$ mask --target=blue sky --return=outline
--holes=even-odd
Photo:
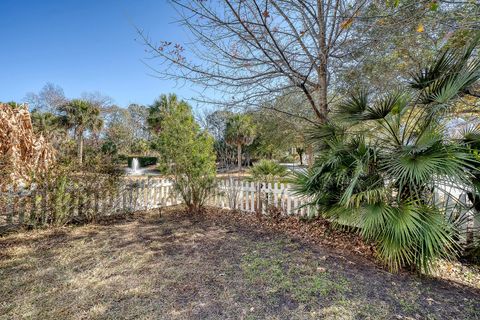
[[[137,36],[134,26],[144,29],[155,40],[183,41],[186,37],[181,28],[172,23],[175,19],[175,12],[165,0],[0,0],[0,36],[2,47],[0,51],[0,64],[2,76],[0,78],[0,101],[14,101],[21,102],[27,92],[37,92],[48,82],[61,86],[69,98],[79,97],[83,92],[98,91],[113,98],[116,104],[123,106],[133,103],[149,104],[162,93],[174,92],[187,99],[196,94],[188,86],[176,87],[174,82],[151,77],[151,72],[141,61],[148,57],[143,45],[135,40]]]

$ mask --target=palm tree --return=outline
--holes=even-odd
[[[175,107],[180,105],[186,107],[186,102],[178,99],[177,95],[173,94],[166,95],[162,94],[159,98],[155,100],[153,104],[148,108],[148,112],[147,123],[151,131],[158,134],[161,130],[161,124],[165,115],[164,114],[165,110],[170,110]]]
[[[394,271],[407,265],[422,270],[428,270],[436,257],[452,256],[456,250],[454,222],[445,219],[446,205],[440,201],[439,192],[447,198],[454,197],[446,191],[448,186],[467,186],[472,189],[472,178],[476,171],[474,157],[463,142],[447,138],[443,124],[458,98],[470,92],[471,88],[480,79],[480,58],[474,57],[472,53],[479,40],[475,40],[472,45],[462,49],[447,49],[431,64],[414,75],[408,88],[372,98],[365,90],[353,94],[340,105],[330,123],[319,127],[312,134],[312,138],[323,147],[321,155],[317,158],[314,167],[297,175],[295,183],[296,192],[312,197],[311,204],[317,207],[322,215],[340,224],[356,228],[365,239],[376,243],[378,257]]]
[[[100,109],[96,106],[87,101],[78,99],[74,99],[61,106],[60,110],[63,114],[63,121],[66,126],[74,130],[74,135],[77,140],[78,146],[78,159],[80,166],[83,162],[83,148],[84,132],[89,131],[95,133],[101,130],[103,126],[103,121],[100,114]]]
[[[37,110],[33,110],[31,114],[33,128],[36,134],[40,134],[44,136],[47,140],[51,141],[58,140],[65,132],[64,128],[62,128],[61,118],[49,112],[42,112]]]
[[[272,183],[276,181],[280,178],[285,177],[288,173],[286,168],[280,165],[272,160],[263,159],[258,162],[254,164],[252,168],[249,170],[250,176],[252,181],[261,181],[267,183]]]
[[[233,145],[237,147],[237,160],[238,170],[241,170],[242,164],[242,146],[251,144],[255,137],[255,127],[250,116],[245,114],[235,114],[229,118],[226,124],[225,133],[225,139],[228,144]]]

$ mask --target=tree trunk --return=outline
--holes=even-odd
[[[241,144],[237,144],[237,162],[238,170],[241,170],[242,166],[242,146]]]
[[[328,116],[328,96],[327,98],[328,84],[326,66],[326,62],[324,66],[323,64],[319,73],[319,89],[317,93],[318,97],[319,108],[320,110],[321,116],[320,123],[323,124],[327,122]]]
[[[308,145],[306,150],[307,152],[307,154],[308,158],[307,156],[308,166],[311,168],[313,166],[314,158],[313,151],[313,147],[310,145]]]
[[[328,92],[328,64],[329,50],[327,42],[327,28],[325,15],[329,13],[324,11],[325,2],[321,0],[317,0],[317,13],[318,11],[317,23],[319,27],[318,37],[318,41],[320,48],[319,64],[317,69],[318,81],[318,87],[316,88],[314,93],[316,100],[319,113],[318,117],[321,124],[326,123],[328,118],[328,100],[327,96]]]
[[[78,157],[79,165],[81,166],[83,163],[83,133],[79,133],[78,138]]]
[[[304,166],[303,165],[303,152],[298,152],[298,153],[300,160],[300,165]]]

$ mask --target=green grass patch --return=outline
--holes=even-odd
[[[307,264],[303,263],[295,264],[285,262],[290,260],[287,254],[278,252],[278,250],[273,249],[273,254],[267,257],[261,255],[259,251],[254,251],[244,256],[242,262],[241,267],[245,277],[249,283],[263,287],[265,292],[269,295],[288,295],[292,299],[299,303],[312,304],[320,298],[327,298],[331,299],[341,296],[350,290],[349,282],[344,278],[336,275],[314,262]]]

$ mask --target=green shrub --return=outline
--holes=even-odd
[[[296,157],[294,155],[288,154],[289,155],[285,155],[279,158],[279,162],[284,163],[293,163],[297,161]]]
[[[138,139],[134,141],[133,142],[131,146],[130,151],[130,152],[134,154],[138,154],[142,155],[147,154],[150,149],[150,142],[144,139]]]
[[[104,154],[112,155],[116,155],[118,151],[117,145],[112,141],[111,140],[107,140],[102,144],[101,149]]]
[[[249,170],[250,176],[250,180],[255,181],[260,181],[269,183],[277,180],[286,176],[288,172],[286,168],[271,160],[262,159],[254,164]]]
[[[201,129],[194,119],[190,106],[185,101],[179,101],[175,95],[162,95],[155,105],[150,110],[150,123],[155,132],[155,147],[159,152],[161,161],[159,165],[166,174],[172,177],[176,191],[180,194],[190,212],[199,212],[204,205],[207,198],[215,185],[216,168],[213,138]]]
[[[118,154],[117,157],[118,161],[122,163],[127,163],[128,165],[129,157],[129,156],[124,154]]]

